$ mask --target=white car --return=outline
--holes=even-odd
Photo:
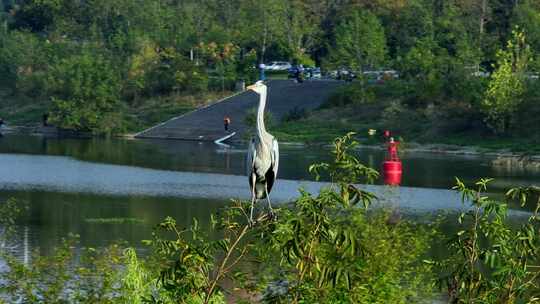
[[[283,71],[287,70],[293,66],[288,62],[282,61],[275,61],[265,65],[265,70],[272,71]]]

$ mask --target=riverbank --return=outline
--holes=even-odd
[[[399,86],[405,84],[391,83],[370,87],[364,94],[369,94],[369,99],[358,92],[358,84],[353,83],[338,90],[319,108],[313,111],[303,113],[293,119],[276,123],[269,131],[281,142],[302,143],[309,145],[324,145],[341,135],[352,131],[357,133],[356,137],[363,146],[378,149],[384,149],[384,140],[382,133],[386,130],[390,130],[394,138],[400,141],[402,151],[456,155],[486,156],[493,159],[493,165],[506,167],[515,166],[519,169],[540,169],[540,137],[534,129],[538,126],[534,119],[539,106],[530,106],[528,111],[523,111],[518,115],[519,119],[511,130],[503,135],[494,133],[486,124],[479,108],[471,107],[462,103],[440,100],[424,105],[414,104],[415,100],[409,100],[404,96],[397,94]],[[367,135],[371,130],[376,130],[374,135]]]
[[[475,146],[462,146],[446,144],[429,143],[431,144],[413,142],[408,144],[400,151],[403,153],[426,153],[446,155],[456,155],[476,157],[482,156],[490,159],[491,165],[513,171],[523,170],[540,171],[540,153],[531,154],[523,152],[513,152],[508,149],[497,149]],[[386,149],[385,144],[364,144],[358,147],[358,149],[366,149],[382,150]],[[297,146],[301,146],[316,145],[316,143],[309,144],[297,142],[281,142],[282,145]],[[330,145],[319,143],[317,144],[330,147]]]
[[[475,146],[462,146],[446,144],[426,144],[413,142],[406,144],[406,148],[402,149],[401,153],[426,153],[446,155],[456,155],[476,157],[484,157],[489,158],[491,165],[495,167],[504,168],[508,171],[540,171],[540,153],[536,154],[521,153],[517,152],[512,152],[508,149],[493,149]],[[369,148],[367,149],[383,150],[387,148],[382,144],[364,144],[357,148],[362,149]],[[293,146],[301,146],[306,144],[295,142],[286,142],[281,144]]]
[[[119,109],[122,113],[124,133],[133,133],[145,129],[176,116],[192,111],[205,106],[232,94],[230,91],[210,91],[205,93],[183,95],[175,94],[156,96],[141,97],[130,105],[124,109]],[[39,128],[42,124],[44,114],[49,112],[51,105],[49,101],[35,100],[24,97],[16,96],[8,92],[0,91],[0,118],[3,118],[8,128],[3,130],[10,132],[32,133]]]
[[[489,160],[490,164],[495,167],[498,167],[513,171],[540,171],[540,153],[536,152],[531,153],[525,152],[515,152],[508,148],[496,148],[477,146],[467,146],[437,143],[429,143],[407,142],[402,146],[401,153],[424,153],[446,155],[453,155],[477,157],[484,157]],[[59,135],[54,132],[45,133],[41,132],[42,128],[37,127],[19,126],[9,126],[2,129],[3,134],[37,135],[35,136],[51,136],[55,137]],[[296,147],[312,147],[317,146],[326,148],[330,148],[329,142],[307,142],[282,140],[277,136],[281,146]],[[381,142],[375,143],[373,139],[359,137],[358,139],[361,144],[357,149],[362,149],[385,150],[385,145]],[[135,133],[124,133],[113,137],[129,140],[135,139]],[[245,145],[247,141],[238,137],[230,142],[236,145]],[[92,136],[74,136],[80,138],[87,138]]]

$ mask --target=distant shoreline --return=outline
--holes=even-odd
[[[465,146],[433,143],[429,144],[425,144],[409,142],[405,150],[406,153],[427,153],[447,155],[476,156],[485,156],[490,158],[492,165],[500,167],[512,167],[527,170],[540,170],[540,154],[530,154],[510,151],[507,149],[497,149],[483,148],[475,146]],[[39,132],[39,127],[21,126],[9,126],[1,129],[3,134],[33,135],[38,136],[43,136],[48,134]],[[331,146],[325,142],[306,143],[302,142],[290,142],[288,141],[279,143],[282,145],[301,147],[315,145],[329,147]],[[362,144],[358,147],[361,148],[384,150],[384,145]],[[135,133],[126,133],[113,136],[116,138],[131,139],[135,139]],[[237,139],[231,142],[239,144],[247,142],[246,141]],[[85,138],[89,137],[87,133],[80,136],[70,136],[71,138],[76,137]]]

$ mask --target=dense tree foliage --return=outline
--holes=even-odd
[[[540,7],[537,1],[477,0],[394,0],[390,1],[342,0],[315,1],[311,0],[242,0],[220,1],[169,0],[151,1],[129,0],[110,1],[32,0],[11,0],[3,2],[0,35],[0,70],[1,84],[14,99],[29,98],[47,104],[54,117],[59,116],[59,99],[69,103],[71,107],[78,107],[74,98],[67,98],[73,91],[60,92],[47,87],[53,77],[56,84],[71,74],[58,75],[76,60],[98,60],[114,79],[107,91],[109,103],[121,121],[121,110],[142,104],[150,97],[174,94],[196,94],[210,90],[231,90],[236,80],[254,81],[256,63],[278,60],[321,65],[325,68],[348,68],[356,70],[391,68],[398,70],[408,82],[406,104],[416,106],[441,103],[448,99],[468,103],[476,109],[486,89],[477,73],[493,70],[498,59],[497,52],[505,47],[515,24],[521,28],[532,51],[529,72],[540,68]],[[101,132],[119,131],[123,123],[111,124],[102,120],[103,113],[97,113],[95,124],[80,121],[83,117],[73,112],[74,116],[62,122],[62,126]],[[79,75],[92,75],[93,65],[76,64]],[[89,105],[88,109],[104,111]],[[91,56],[82,54],[96,51]]]
[[[530,57],[530,51],[529,47],[525,42],[525,38],[523,32],[514,31],[512,39],[508,41],[507,49],[503,51],[499,51],[498,56],[497,68],[494,72],[487,91],[485,99],[483,103],[485,107],[491,125],[499,132],[505,132],[510,126],[514,113],[517,109],[521,101],[525,88],[525,81],[524,76]]]
[[[385,60],[386,43],[383,29],[377,17],[367,11],[356,11],[339,23],[335,29],[335,42],[332,50],[333,56],[329,60],[336,64],[340,64],[360,71],[364,67],[378,67]]]

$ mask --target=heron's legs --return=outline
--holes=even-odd
[[[270,202],[269,195],[266,185],[265,188],[266,196],[269,208],[270,214],[272,218],[275,216],[273,209]]]
[[[256,199],[255,188],[255,184],[256,178],[254,174],[252,174],[251,177],[252,184],[251,191],[252,196],[251,205],[250,218],[249,220],[250,226],[253,222],[253,212],[254,206]]]

